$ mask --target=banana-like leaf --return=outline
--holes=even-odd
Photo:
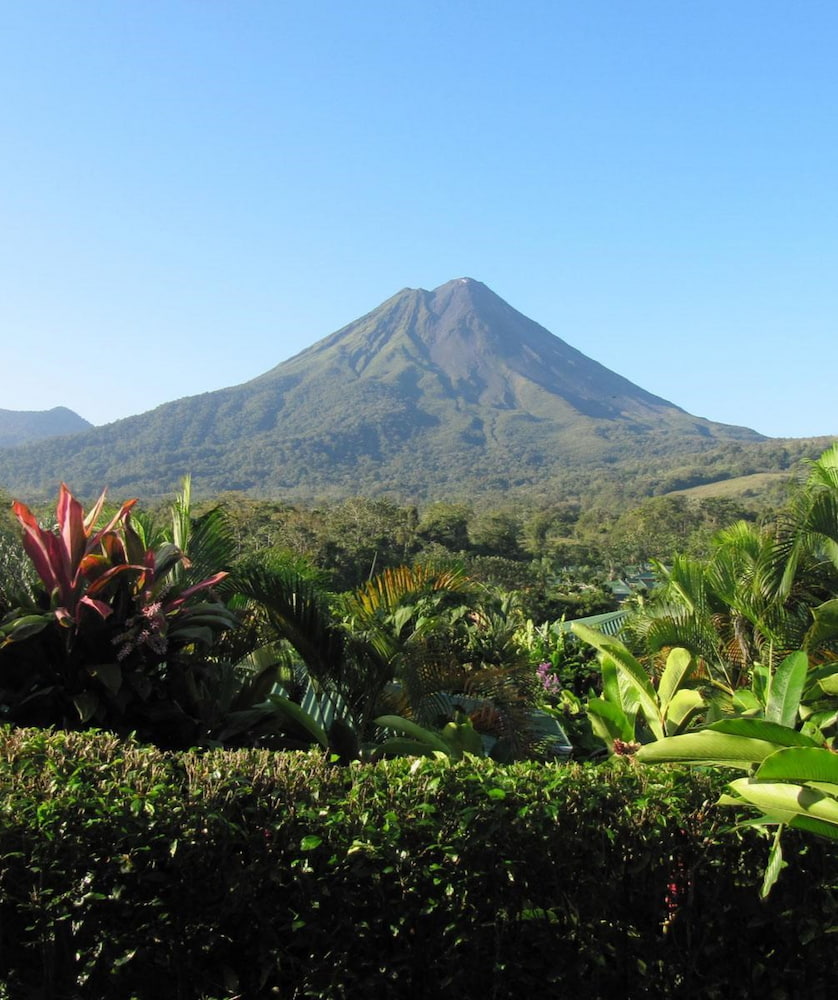
[[[613,704],[618,706],[622,706],[622,699],[616,663],[611,657],[603,657],[600,661],[600,665],[602,681],[602,694],[604,698]]]
[[[73,697],[73,702],[79,715],[82,726],[91,720],[99,707],[100,703],[99,699],[94,692],[84,691]]]
[[[122,667],[117,663],[105,663],[87,667],[87,672],[98,679],[113,695],[118,694],[122,685]]]
[[[675,693],[668,704],[665,723],[667,736],[673,736],[682,733],[693,719],[701,713],[707,706],[700,692],[694,689],[684,688]]]
[[[214,641],[215,635],[212,629],[208,627],[200,626],[194,627],[189,626],[181,628],[179,627],[171,633],[179,642],[190,643],[196,643],[211,647]]]
[[[696,732],[673,736],[641,747],[636,756],[639,760],[649,763],[677,762],[695,764],[731,766],[747,771],[784,746],[818,746],[812,740],[793,730],[760,720],[742,719],[723,720],[705,729]]]
[[[791,783],[778,783],[758,781],[750,778],[742,778],[729,783],[734,796],[726,796],[721,799],[722,804],[748,804],[762,810],[770,821],[786,823],[790,826],[810,831],[831,839],[838,839],[838,801],[814,788]]]
[[[253,730],[262,725],[273,722],[277,714],[275,706],[267,703],[250,708],[227,713],[224,717],[224,726],[218,734],[217,739],[222,745],[234,738]]]
[[[768,701],[765,711],[766,721],[775,722],[783,726],[794,727],[797,721],[800,701],[806,683],[809,666],[808,655],[802,651],[797,651],[786,657],[777,668],[771,680]]]
[[[824,694],[830,696],[834,696],[838,695],[838,671],[827,678],[819,681],[819,685]]]
[[[621,643],[612,640],[595,630],[576,621],[571,627],[573,632],[585,641],[613,660],[622,679],[626,681],[655,738],[660,739],[664,737],[663,724],[656,694],[650,678],[643,667]]]
[[[748,771],[777,749],[776,745],[761,741],[703,730],[695,733],[687,733],[666,738],[643,746],[637,753],[637,759],[645,763],[678,762],[692,764],[729,766]]]
[[[831,697],[838,695],[838,661],[831,661],[809,671],[807,678],[807,686],[802,699],[804,702],[814,700],[825,694]]]
[[[821,745],[807,736],[795,730],[764,719],[738,718],[718,720],[709,728],[717,732],[764,740],[776,744],[778,748],[788,746],[816,747]]]
[[[661,713],[665,718],[669,713],[669,706],[675,696],[680,690],[682,685],[688,678],[695,664],[692,654],[685,648],[675,648],[668,655],[666,665],[658,686],[658,697]]]
[[[813,738],[817,739],[820,744],[824,743],[823,732],[838,723],[838,710],[831,707],[823,709],[815,708],[807,712],[801,731],[807,731],[807,725],[809,730],[817,730],[817,735],[813,735]]]
[[[742,713],[762,713],[762,704],[751,689],[740,689],[733,694],[732,702],[736,709]]]
[[[617,704],[621,705],[627,717],[631,720],[633,725],[638,713],[642,709],[640,693],[629,675],[619,667],[619,662],[604,653],[601,658],[601,664],[609,663],[616,674],[618,695]]]
[[[374,720],[375,724],[388,729],[422,743],[434,750],[438,750],[449,756],[451,748],[438,734],[419,725],[411,720],[396,715],[383,715]]]
[[[595,735],[610,745],[616,738],[628,742],[634,739],[635,732],[633,720],[629,719],[619,706],[613,702],[602,698],[592,698],[587,701],[586,711]]]
[[[838,797],[838,754],[823,747],[792,747],[779,750],[766,758],[754,776],[757,780],[784,781],[813,784],[826,794]]]
[[[2,637],[2,644],[24,640],[42,631],[52,620],[52,615],[25,615],[7,623],[0,628],[0,637]]]
[[[476,756],[485,756],[485,751],[482,739],[470,721],[463,723],[450,722],[443,727],[441,737],[458,759],[466,752]]]
[[[328,737],[324,729],[313,719],[311,715],[290,699],[278,694],[274,693],[269,696],[269,701],[282,710],[287,717],[300,726],[314,738],[324,749],[328,749],[329,745]]]

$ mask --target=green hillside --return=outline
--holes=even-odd
[[[0,448],[13,447],[24,443],[77,433],[93,427],[90,423],[68,408],[59,406],[46,411],[23,411],[0,409]]]

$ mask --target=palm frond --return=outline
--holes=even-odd
[[[255,606],[257,616],[279,638],[285,639],[295,650],[315,679],[324,684],[333,683],[340,685],[345,662],[345,645],[342,632],[334,623],[326,595],[313,581],[276,563],[252,560],[235,568],[233,581],[237,591]]]

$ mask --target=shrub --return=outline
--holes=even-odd
[[[825,997],[838,972],[838,962],[826,936],[836,922],[836,848],[816,841],[803,845],[766,904],[756,894],[767,847],[751,835],[719,837],[722,815],[711,808],[721,782],[703,774],[614,762],[604,766],[499,765],[489,760],[394,760],[339,769],[319,755],[249,750],[167,754],[100,734],[0,731],[0,860],[0,980],[10,996],[131,998],[151,1000],[280,996],[290,998],[405,997],[508,998],[534,993],[583,997]]]

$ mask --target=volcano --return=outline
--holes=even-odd
[[[0,486],[28,498],[53,496],[62,479],[81,496],[97,494],[105,485],[119,494],[157,497],[175,492],[183,476],[191,473],[195,495],[216,495],[229,490],[288,499],[340,498],[350,495],[385,495],[417,501],[523,490],[545,493],[580,470],[601,469],[616,474],[626,462],[668,463],[728,442],[759,442],[757,432],[696,417],[604,367],[513,308],[480,281],[459,277],[433,290],[403,289],[372,311],[245,384],[166,403],[150,411],[69,437],[0,449]]]

